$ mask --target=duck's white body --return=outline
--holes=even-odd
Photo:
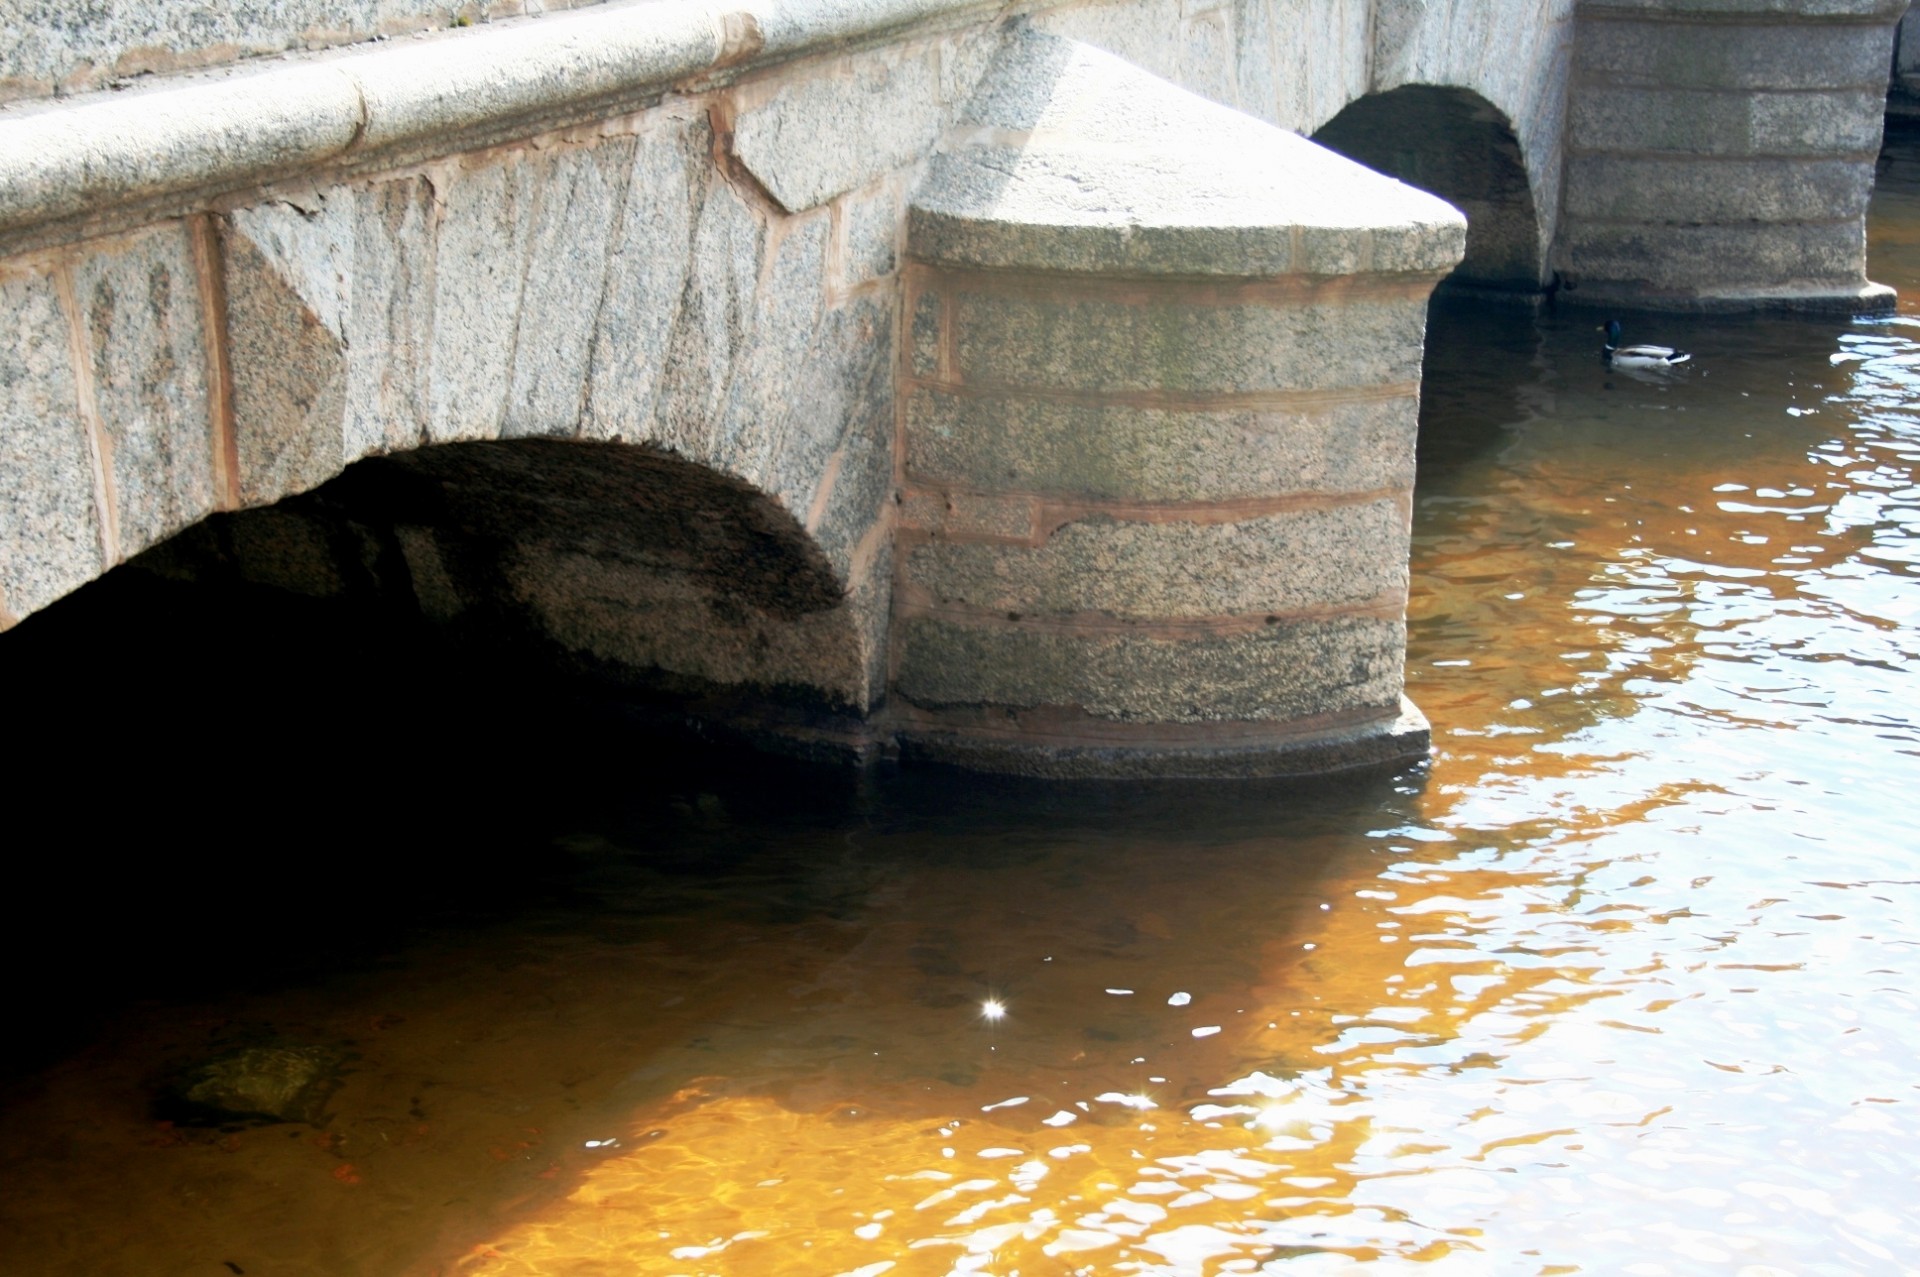
[[[1620,322],[1614,319],[1600,329],[1607,334],[1602,351],[1603,361],[1610,365],[1633,368],[1665,368],[1677,366],[1691,360],[1691,354],[1668,347],[1648,344],[1616,346],[1621,330]]]
[[[1690,353],[1677,351],[1668,347],[1649,345],[1633,345],[1617,348],[1609,346],[1603,349],[1603,356],[1608,363],[1631,367],[1672,367],[1686,362],[1692,358]]]

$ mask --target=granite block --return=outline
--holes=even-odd
[[[772,259],[753,298],[717,425],[715,457],[723,469],[764,487],[772,486],[774,460],[790,448],[788,437],[797,433],[833,440],[842,424],[792,392],[807,369],[808,352],[813,348],[826,299],[832,222],[824,214],[791,221],[772,248]],[[794,514],[804,519],[807,510],[803,504]]]
[[[1041,546],[934,541],[915,546],[905,557],[901,578],[937,602],[1023,616],[1095,613],[1143,621],[1273,614],[1403,599],[1408,581],[1407,517],[1399,501],[1383,499],[1328,508],[1299,510],[1228,522],[1132,522],[1093,514],[1055,529]]]
[[[151,232],[85,253],[74,267],[74,288],[86,331],[93,399],[102,430],[115,510],[119,554],[127,558],[214,511],[214,433],[207,392],[208,357],[198,274],[190,234],[183,223],[167,223]]]
[[[636,149],[632,138],[612,138],[587,146],[554,149],[537,156],[530,175],[538,199],[531,230],[526,278],[511,357],[512,373],[501,431],[503,437],[575,435],[580,430],[588,388],[592,345],[604,293],[611,240]]]
[[[439,193],[441,208],[434,265],[433,333],[428,375],[428,434],[434,442],[498,438],[505,418],[538,196],[538,170],[527,152],[516,151],[476,167],[460,169]]]
[[[1642,222],[1673,225],[1768,222],[1833,221],[1863,217],[1873,184],[1874,168],[1868,159],[1727,160],[1705,162],[1684,158],[1584,155],[1575,157],[1567,170],[1564,212],[1570,218]]]
[[[1708,155],[1825,157],[1876,154],[1881,143],[1884,91],[1858,89],[1798,92],[1666,90],[1592,86],[1581,90],[1571,103],[1569,145],[1582,150],[1658,151]]]
[[[969,395],[926,386],[912,390],[904,411],[907,475],[915,480],[1113,500],[1208,501],[1298,493],[1330,494],[1412,487],[1419,406],[1414,395],[1333,403],[1237,410],[1186,410],[1122,404],[1077,403],[1010,395]]]
[[[1630,21],[1581,21],[1573,46],[1576,92],[1593,85],[1671,89],[1787,90],[1873,89],[1886,83],[1891,54],[1890,30],[1876,26],[1783,22],[1760,15],[1754,23]]]
[[[791,77],[779,84],[765,101],[740,108],[734,122],[733,153],[787,212],[804,212],[873,182],[883,174],[915,163],[931,150],[953,107],[945,96],[939,55],[929,46],[863,51],[802,78]]]
[[[719,456],[719,425],[737,358],[750,337],[755,320],[759,276],[769,237],[766,225],[723,180],[705,181],[692,227],[689,258],[662,361],[652,440],[691,457]]]
[[[408,177],[378,183],[350,193],[354,205],[352,295],[345,329],[349,358],[345,394],[344,455],[351,459],[416,445],[428,439],[429,402],[428,363],[432,346],[435,244],[434,187],[425,177]]]
[[[669,346],[684,295],[697,286],[688,277],[694,255],[695,228],[705,190],[705,156],[711,138],[705,120],[669,117],[637,139],[624,195],[622,217],[613,235],[606,267],[606,280],[592,347],[584,435],[594,438],[638,441],[652,436]],[[712,250],[715,240],[710,230],[702,242]],[[738,279],[738,268],[727,268],[726,279]]]
[[[850,196],[843,203],[842,287],[852,288],[893,274],[898,265],[899,243],[904,215],[901,196],[890,183],[875,189]]]
[[[1142,303],[1039,293],[993,293],[982,286],[957,293],[953,310],[959,381],[987,386],[1037,388],[1108,395],[1130,392],[1216,393],[1321,390],[1411,382],[1418,379],[1424,341],[1425,297],[1343,297],[1338,293],[1307,302],[1194,302],[1177,293],[1164,302],[1144,293]]]
[[[53,280],[45,274],[0,275],[0,606],[15,619],[23,618],[105,571],[88,429],[79,412],[77,375],[72,363],[69,324]]]
[[[239,496],[244,505],[264,505],[320,485],[346,465],[343,435],[347,355],[344,333],[346,271],[350,262],[350,230],[327,219],[314,226],[290,220],[280,207],[239,211],[226,221],[223,253]]]
[[[1589,279],[1641,282],[1650,301],[1661,293],[1722,290],[1751,295],[1770,289],[1783,293],[1811,287],[1858,287],[1863,282],[1866,257],[1865,230],[1860,222],[1808,225],[1663,226],[1580,222],[1571,218],[1563,230],[1563,249]]]
[[[898,621],[891,641],[900,652],[894,690],[922,707],[997,705],[1013,707],[1073,706],[1097,718],[1138,722],[1283,721],[1312,715],[1397,705],[1403,678],[1404,624],[1398,621],[1358,618],[1284,622],[1237,634],[1173,641],[1131,633],[1075,633],[1013,624],[983,628],[920,615]]]

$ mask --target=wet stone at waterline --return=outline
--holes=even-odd
[[[185,1069],[164,1088],[156,1103],[156,1112],[165,1119],[189,1125],[222,1125],[235,1122],[300,1122],[322,1125],[325,1104],[341,1083],[345,1054],[323,1046],[281,1044],[253,1046],[231,1051]]]

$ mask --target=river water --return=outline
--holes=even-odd
[[[1920,144],[1894,140],[1873,209],[1873,277],[1902,288],[1902,314],[1872,321],[1629,316],[1627,337],[1692,348],[1685,372],[1635,377],[1600,365],[1592,313],[1525,316],[1440,306],[1433,315],[1415,526],[1409,692],[1435,724],[1432,762],[1399,775],[1297,786],[1046,789],[927,771],[858,782],[718,758],[634,758],[590,727],[488,732],[484,716],[437,740],[442,772],[469,778],[440,801],[392,781],[423,762],[401,736],[362,743],[326,774],[285,776],[278,806],[212,819],[190,802],[143,813],[156,838],[218,825],[278,868],[249,879],[245,855],[97,925],[73,895],[44,906],[85,942],[32,958],[57,988],[106,965],[38,1055],[14,1068],[0,1116],[0,1271],[10,1274],[268,1275],[1037,1274],[1894,1274],[1920,1262],[1920,258]],[[150,1107],[157,1081],[182,1062],[259,1041],[324,1043],[348,1058],[318,1125],[173,1126]],[[351,835],[338,807],[407,807],[402,848]],[[212,959],[168,967],[197,942]]]

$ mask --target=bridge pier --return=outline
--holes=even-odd
[[[1053,776],[1271,775],[1417,756],[1427,749],[1426,723],[1402,699],[1407,546],[1426,297],[1462,254],[1464,220],[1448,206],[1269,126],[1211,104],[1085,45],[1030,33],[1013,38],[909,209],[905,366],[900,370],[903,472],[893,620],[891,706],[906,752],[980,768]]]
[[[1559,257],[1582,302],[1692,309],[1795,308],[1849,312],[1893,309],[1893,291],[1866,279],[1864,216],[1879,150],[1894,29],[1906,0],[1843,0],[1811,6],[1770,0],[1584,0],[1577,7]]]

